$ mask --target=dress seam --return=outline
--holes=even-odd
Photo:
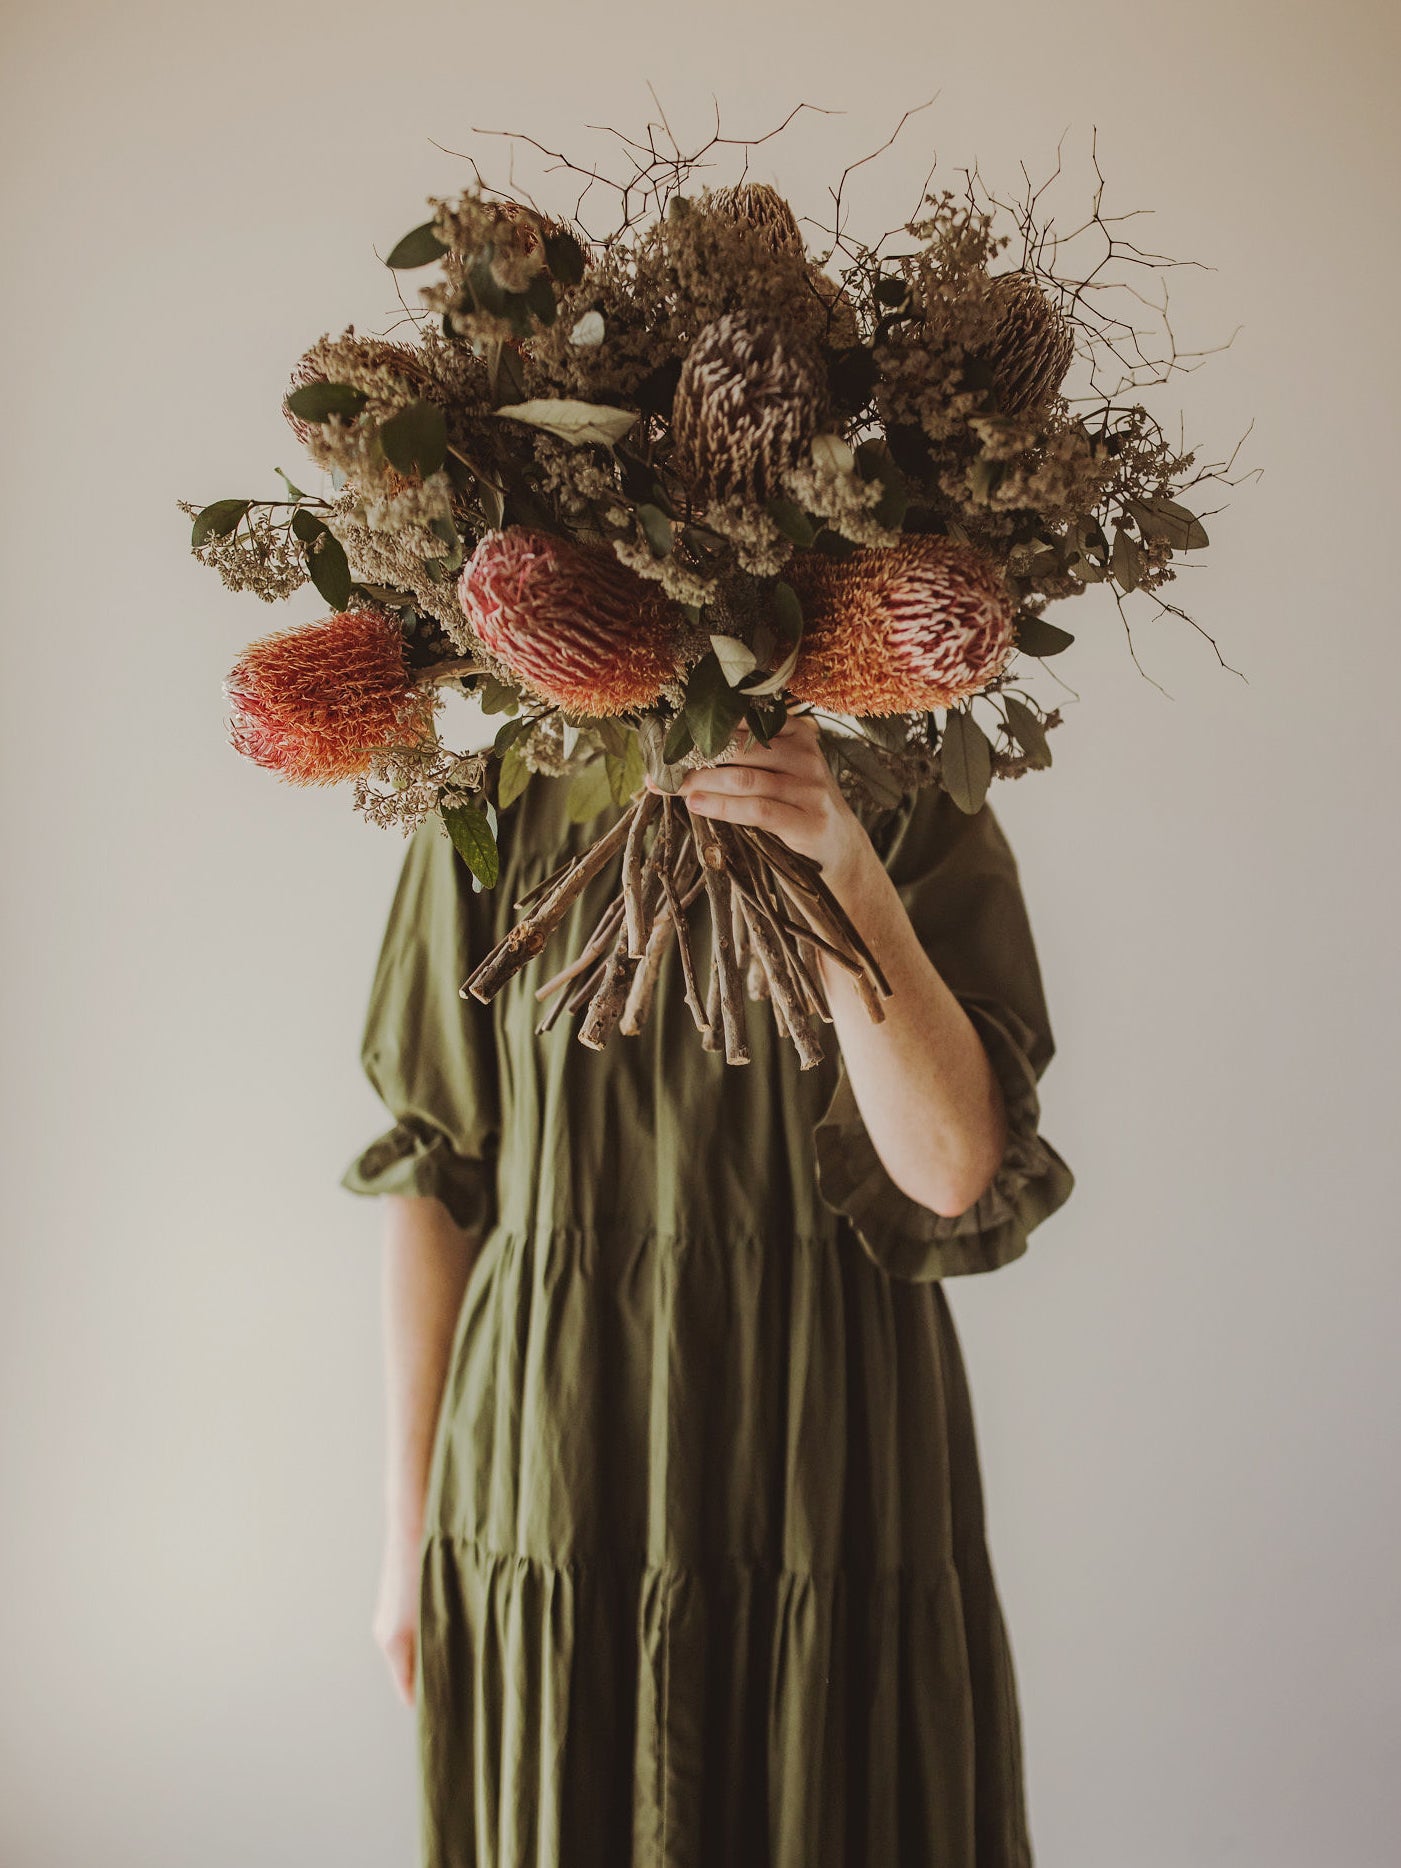
[[[426,1531],[423,1541],[425,1548],[434,1542],[465,1547],[489,1562],[530,1566],[559,1574],[623,1566],[635,1570],[638,1576],[656,1575],[664,1586],[664,1596],[669,1595],[671,1586],[681,1577],[705,1578],[718,1570],[755,1572],[781,1580],[825,1582],[852,1575],[871,1582],[903,1577],[929,1577],[958,1569],[952,1553],[931,1563],[906,1561],[876,1565],[857,1561],[828,1566],[777,1565],[757,1558],[725,1556],[701,1564],[657,1563],[642,1557],[608,1554],[601,1558],[576,1556],[560,1560],[518,1550],[500,1550],[475,1535],[439,1526]]]

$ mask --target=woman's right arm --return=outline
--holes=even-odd
[[[432,1449],[454,1334],[466,1285],[482,1239],[459,1228],[440,1199],[424,1195],[384,1195],[386,1214],[382,1253],[382,1291],[387,1423],[385,1540],[373,1630],[403,1700],[414,1703],[420,1550]]]

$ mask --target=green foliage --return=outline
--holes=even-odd
[[[455,848],[483,887],[490,888],[495,886],[499,877],[499,850],[486,813],[477,806],[440,804],[440,814]]]
[[[746,699],[744,693],[730,685],[716,652],[710,650],[694,665],[687,683],[684,715],[696,748],[708,758],[715,758],[729,742],[735,727],[744,714]]]
[[[314,382],[295,389],[284,398],[284,405],[291,414],[305,421],[321,423],[335,416],[350,420],[362,411],[369,399],[365,392],[348,384],[325,382]]]
[[[434,403],[420,399],[409,404],[384,423],[380,431],[380,442],[389,461],[400,473],[425,477],[441,469],[446,456],[447,432],[444,411]]]
[[[435,232],[433,223],[429,222],[419,226],[404,236],[391,251],[384,262],[387,267],[398,270],[414,269],[429,264],[443,256],[449,250]]]
[[[201,510],[192,522],[191,547],[198,548],[211,538],[228,536],[232,534],[249,510],[252,504],[250,500],[227,499],[214,502]]]
[[[968,711],[951,709],[947,715],[940,747],[942,782],[957,806],[967,814],[977,813],[985,801],[992,773],[992,747],[982,729]]]

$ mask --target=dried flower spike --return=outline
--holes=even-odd
[[[799,593],[807,620],[799,659],[789,686],[793,697],[854,716],[915,711],[949,706],[977,692],[1004,669],[1013,651],[1014,602],[995,563],[977,548],[935,535],[911,534],[889,548],[862,549],[842,560],[807,551],[795,554],[784,574]]]
[[[776,255],[784,251],[804,252],[804,241],[791,206],[771,185],[760,183],[747,183],[710,191],[708,208],[738,222],[745,223],[763,232]]]
[[[660,594],[658,587],[623,565],[610,547],[514,526],[484,535],[463,568],[457,588],[468,623],[485,648],[539,694],[572,712],[605,717],[651,703],[676,669],[675,640],[682,613]]]
[[[402,635],[396,623],[377,610],[338,613],[314,623],[274,633],[251,644],[226,679],[223,689],[233,708],[229,740],[236,750],[295,784],[331,784],[365,772],[379,749],[420,738],[431,725],[434,701],[431,692],[415,686],[406,666]]]
[[[782,475],[802,457],[826,412],[825,384],[807,353],[775,325],[728,312],[702,329],[683,362],[673,401],[672,428],[678,469],[703,499],[721,501],[735,497],[761,504],[780,490]]]
[[[1001,412],[1016,417],[1046,404],[1059,389],[1074,357],[1074,335],[1072,326],[1032,275],[1020,271],[997,275],[991,282],[991,298],[997,322],[991,357],[995,395]]]

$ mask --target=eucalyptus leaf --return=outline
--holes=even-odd
[[[545,327],[555,324],[558,309],[553,285],[547,273],[542,271],[536,274],[529,283],[524,294],[529,309]]]
[[[708,758],[715,758],[729,742],[735,726],[743,714],[746,702],[744,695],[732,687],[726,678],[717,655],[711,650],[696,663],[689,676],[686,692],[685,716],[696,747]]]
[[[1045,659],[1062,652],[1074,642],[1075,636],[1034,613],[1028,612],[1018,616],[1015,627],[1015,645],[1019,651],[1038,659]]]
[[[192,547],[199,547],[212,537],[225,537],[231,535],[249,510],[252,502],[248,500],[227,499],[214,502],[201,510],[193,521],[191,537]]]
[[[602,716],[579,720],[580,728],[588,727],[595,733],[604,752],[619,757],[623,757],[633,736],[621,720],[615,716]]]
[[[970,815],[976,813],[984,803],[991,779],[992,751],[990,743],[977,722],[966,711],[950,710],[947,715],[940,750],[942,783],[959,809]]]
[[[563,398],[536,398],[497,407],[494,414],[536,427],[574,445],[592,443],[610,446],[631,428],[638,418],[635,411]]]
[[[1115,530],[1111,559],[1111,565],[1114,577],[1124,591],[1129,592],[1135,589],[1141,581],[1145,567],[1143,555],[1138,543],[1126,529],[1120,527]]]
[[[841,737],[837,743],[840,755],[858,774],[877,803],[886,808],[894,807],[904,795],[903,789],[895,782],[887,764],[873,747],[860,738],[848,734]]]
[[[712,647],[727,681],[735,686],[743,677],[753,671],[756,665],[756,657],[753,649],[740,639],[732,636],[712,633],[710,637]]]
[[[518,689],[487,674],[476,691],[483,713],[489,715],[514,710],[519,706],[520,696]]]
[[[444,412],[437,404],[421,399],[410,403],[385,422],[380,431],[380,442],[391,465],[404,474],[426,477],[440,470],[446,457],[447,433]]]
[[[671,553],[674,540],[672,521],[657,505],[644,503],[637,506],[636,514],[654,557],[663,559]]]
[[[684,711],[675,717],[667,730],[662,748],[662,764],[673,765],[694,747],[695,742]]]
[[[1196,516],[1178,503],[1161,496],[1148,501],[1130,500],[1125,503],[1145,537],[1165,540],[1176,550],[1199,549],[1210,543],[1205,528]]]
[[[865,735],[877,745],[889,751],[901,751],[907,746],[908,736],[906,716],[898,714],[883,715],[866,715],[860,719],[859,724]]]
[[[645,764],[641,748],[635,735],[630,733],[627,737],[626,747],[621,755],[605,751],[604,760],[613,802],[620,806],[625,805],[643,782],[645,775]]]
[[[308,544],[329,530],[324,521],[305,508],[298,508],[292,516],[291,527],[293,534],[302,541]]]
[[[571,823],[584,823],[613,802],[612,788],[604,757],[599,757],[580,769],[571,780],[566,800],[566,815]]]
[[[506,809],[527,788],[532,772],[525,762],[521,743],[517,739],[507,746],[501,759],[497,787],[498,802],[501,809]]]
[[[780,579],[775,581],[771,594],[771,614],[780,631],[782,640],[796,643],[802,637],[804,622],[801,601],[794,587],[785,580]]]
[[[816,528],[800,505],[788,498],[776,497],[767,501],[766,510],[783,536],[802,548],[810,547],[816,534]]]
[[[345,552],[341,544],[329,530],[323,530],[306,548],[309,574],[314,587],[335,612],[343,612],[350,600],[352,580]]]
[[[546,233],[544,240],[545,257],[551,276],[559,283],[567,287],[576,285],[583,279],[586,263],[586,255],[583,247],[573,234],[563,229]]]
[[[294,484],[285,471],[278,466],[275,471],[283,481],[291,498],[298,501],[305,499],[307,496],[305,492]]]
[[[1008,726],[1017,743],[1038,768],[1050,767],[1052,755],[1046,732],[1040,720],[1031,708],[1014,696],[1004,695]]]
[[[435,231],[432,222],[420,225],[398,241],[384,262],[387,267],[394,269],[414,269],[433,262],[449,250]]]
[[[455,806],[441,805],[440,813],[455,849],[467,864],[471,872],[484,887],[494,887],[499,877],[499,851],[486,812],[474,806]]]
[[[492,749],[499,755],[503,756],[509,749],[528,729],[531,723],[528,717],[517,715],[505,719],[497,730],[492,743]]]
[[[350,385],[320,381],[301,386],[284,397],[284,406],[293,415],[305,421],[322,422],[334,416],[350,419],[358,415],[369,400],[364,392]]]

